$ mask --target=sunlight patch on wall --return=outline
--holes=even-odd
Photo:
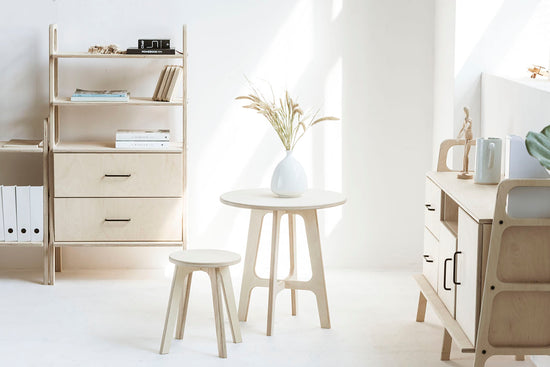
[[[524,77],[528,76],[527,68],[534,64],[543,66],[547,68],[550,66],[550,0],[545,0],[538,3],[533,15],[527,24],[518,34],[507,53],[496,70],[496,74],[513,77]]]
[[[475,0],[461,0],[456,2],[455,47],[455,64],[454,75],[457,76],[462,69],[478,43],[504,3],[504,0],[487,0],[483,1]]]
[[[332,2],[331,21],[335,21],[336,19],[340,14],[343,8],[343,0],[333,0]]]

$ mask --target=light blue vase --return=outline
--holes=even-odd
[[[271,182],[271,188],[272,192],[281,197],[298,197],[306,191],[307,187],[307,178],[303,166],[293,157],[292,150],[286,150],[286,156],[276,167],[273,174]]]

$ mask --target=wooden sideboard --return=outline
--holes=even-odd
[[[421,290],[417,321],[423,321],[427,301],[431,304],[444,326],[444,344],[442,352],[442,360],[449,360],[451,339],[455,341],[461,352],[474,352],[481,305],[482,290],[497,191],[497,185],[477,185],[471,180],[458,180],[455,172],[429,172],[426,179],[426,195],[423,264],[423,273],[414,276]]]

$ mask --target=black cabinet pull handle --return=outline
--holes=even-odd
[[[127,178],[131,177],[131,174],[105,174],[104,177],[122,177]]]
[[[443,282],[443,286],[444,290],[451,291],[452,289],[447,287],[446,285],[447,271],[447,263],[448,261],[452,261],[452,258],[446,258],[444,261],[444,267]]]
[[[131,220],[131,218],[118,218],[120,219],[112,218],[105,218],[104,221],[107,222],[130,222]]]
[[[431,259],[427,259],[429,258],[429,255],[423,255],[424,258],[427,263],[432,263],[435,261]]]
[[[460,251],[456,251],[453,256],[453,283],[456,285],[461,285],[461,283],[456,281],[457,271],[457,255],[463,253]]]
[[[435,211],[436,209],[431,207],[431,204],[425,204],[425,207],[430,211]]]

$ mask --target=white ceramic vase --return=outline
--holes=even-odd
[[[297,197],[303,194],[307,188],[307,178],[303,166],[293,157],[292,150],[286,150],[286,156],[276,167],[273,173],[271,183],[271,188],[272,192],[281,197]]]

